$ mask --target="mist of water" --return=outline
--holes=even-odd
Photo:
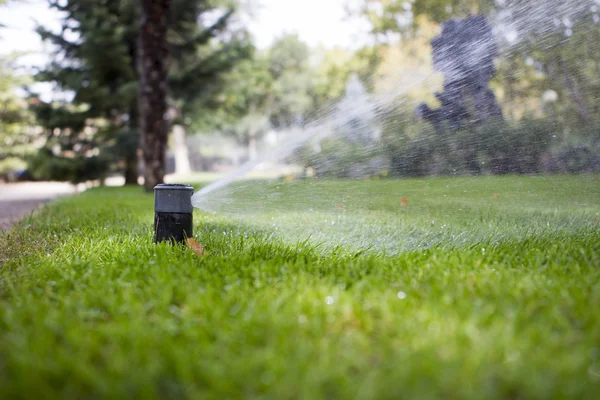
[[[440,87],[440,75],[434,73],[411,81],[407,86],[407,76],[391,78],[384,82],[385,92],[374,95],[366,94],[359,83],[349,83],[346,95],[341,101],[332,102],[301,126],[290,129],[282,143],[239,168],[226,177],[202,188],[192,196],[192,204],[203,211],[243,215],[246,221],[261,212],[263,225],[286,234],[293,231],[295,240],[315,234],[315,229],[328,228],[316,235],[322,241],[334,235],[338,243],[343,243],[345,238],[368,247],[381,240],[387,243],[396,243],[403,238],[405,247],[414,247],[432,243],[435,229],[415,236],[414,227],[398,234],[398,220],[388,226],[368,217],[352,218],[338,212],[333,219],[325,210],[335,207],[343,209],[344,198],[362,199],[364,208],[377,211],[377,193],[368,193],[371,189],[360,182],[366,177],[385,176],[390,168],[389,161],[380,154],[391,151],[381,139],[381,133],[395,126],[412,122],[388,117],[391,111],[401,109],[410,115],[415,104],[405,96],[413,89],[432,92]],[[498,0],[498,12],[489,17],[500,51],[499,58],[508,57],[512,49],[529,41],[540,41],[549,33],[561,32],[567,41],[575,23],[582,14],[591,12],[597,17],[600,0],[550,0],[541,2],[512,0]],[[283,181],[277,179],[269,185],[243,179],[251,172],[266,166],[289,165],[298,162],[299,153],[312,160],[312,164],[326,170],[344,171],[345,178],[354,178],[330,193],[327,185],[310,181],[314,176],[300,169],[295,178],[308,175],[308,181],[301,181],[302,190],[287,190]],[[411,157],[413,154],[398,154],[398,157]],[[490,44],[481,42],[482,51]],[[317,216],[318,224],[308,222]],[[292,216],[284,216],[291,211],[296,213]],[[454,238],[457,233],[447,233]],[[438,239],[446,238],[443,233]],[[397,195],[403,195],[400,188]],[[471,53],[477,55],[476,49]]]
[[[222,197],[227,195],[229,186],[244,177],[250,172],[267,163],[275,164],[283,161],[299,149],[313,142],[317,145],[322,141],[333,136],[338,135],[342,132],[339,128],[344,126],[348,121],[348,115],[358,119],[368,119],[372,122],[361,129],[355,129],[351,132],[356,136],[372,134],[376,120],[377,111],[383,111],[400,98],[410,87],[405,86],[387,94],[376,97],[366,106],[362,97],[354,98],[347,98],[340,104],[332,103],[327,107],[319,112],[320,117],[312,119],[301,127],[291,130],[287,139],[280,145],[265,154],[260,155],[257,159],[248,162],[225,177],[200,189],[192,198],[192,203],[196,208],[215,213],[222,205],[229,203]],[[371,141],[363,152],[373,152],[380,144]],[[427,81],[427,77],[413,83],[412,87]],[[240,191],[243,186],[238,186],[233,190]],[[233,208],[228,211],[242,210]]]

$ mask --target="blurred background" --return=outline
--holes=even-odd
[[[213,179],[280,149],[310,128],[312,137],[282,157],[258,164],[254,173],[260,176],[294,175],[343,178],[488,174],[590,173],[600,171],[600,3],[591,0],[170,0],[166,39],[169,47],[167,93],[168,148],[163,163],[167,180]],[[7,182],[30,180],[132,184],[142,184],[145,170],[139,118],[140,72],[139,54],[140,2],[131,0],[0,0],[0,180]]]

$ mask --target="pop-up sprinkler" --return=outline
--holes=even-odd
[[[185,244],[187,238],[193,238],[193,208],[190,200],[194,190],[193,186],[181,184],[160,184],[154,187],[155,200],[154,205],[155,214],[154,223],[154,233],[155,243],[166,241],[176,244]]]

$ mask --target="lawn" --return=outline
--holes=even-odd
[[[319,398],[502,399],[597,398],[600,386],[600,176],[446,178],[349,182],[335,181],[252,182],[213,199],[232,214],[195,212],[195,237],[210,253],[201,258],[188,248],[152,244],[152,197],[136,188],[100,188],[50,204],[0,238],[0,398]]]

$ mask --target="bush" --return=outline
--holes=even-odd
[[[7,181],[13,181],[17,180],[18,173],[26,168],[27,164],[23,159],[16,157],[9,157],[0,161],[0,179]]]
[[[29,159],[28,164],[28,169],[33,177],[39,180],[62,181],[68,181],[74,183],[78,183],[90,180],[102,179],[105,177],[110,165],[108,161],[104,157],[96,156],[86,157],[80,156],[71,158],[55,156],[49,149],[42,149],[34,156]]]
[[[515,127],[504,123],[489,124],[479,129],[479,134],[483,136],[481,151],[489,160],[489,165],[485,171],[494,174],[529,174],[542,172],[541,156],[549,150],[553,136],[556,136],[554,126],[546,121],[520,121]]]
[[[600,146],[581,144],[582,145],[567,146],[556,151],[554,155],[558,170],[562,172],[576,173],[581,172],[600,172]]]
[[[352,178],[375,175],[389,168],[390,175],[408,177],[491,174],[528,174],[566,172],[570,173],[591,172],[600,172],[600,139],[596,127],[582,128],[578,135],[572,134],[567,143],[564,138],[569,132],[562,133],[552,122],[541,120],[524,120],[511,124],[501,120],[491,121],[484,125],[465,127],[461,129],[435,131],[428,125],[420,124],[408,115],[396,113],[383,121],[384,128],[381,141],[355,142],[336,135],[322,141],[316,150],[306,147],[300,151],[299,159],[305,166],[314,168],[318,176],[325,177]],[[415,128],[421,129],[415,133]]]
[[[543,172],[543,157],[549,153],[553,138],[557,136],[554,126],[546,121],[523,121],[516,125],[512,126],[502,121],[493,121],[481,126],[437,132],[427,128],[414,137],[407,137],[401,129],[394,135],[385,137],[387,152],[392,164],[391,171],[398,176],[454,175],[481,174],[527,174]]]

